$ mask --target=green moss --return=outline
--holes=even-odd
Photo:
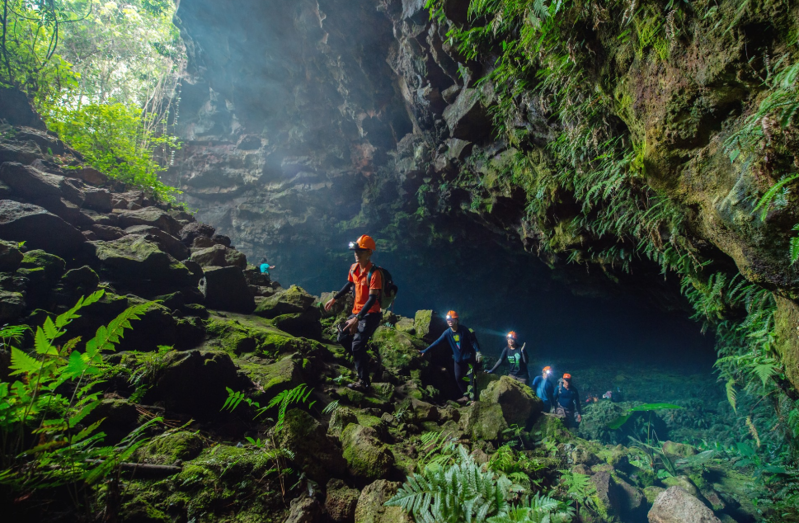
[[[391,374],[409,376],[412,368],[418,368],[423,361],[419,355],[419,351],[425,348],[426,344],[407,333],[391,328],[381,326],[375,332],[372,341],[378,348],[382,364]]]
[[[190,460],[198,456],[204,447],[204,442],[201,436],[193,432],[183,431],[167,433],[155,437],[140,450],[140,455],[147,461],[152,463],[167,464],[173,464],[178,461],[183,461]]]
[[[350,424],[343,431],[341,437],[344,458],[351,472],[355,475],[372,481],[386,476],[394,463],[393,454],[378,440],[375,430],[355,424]]]

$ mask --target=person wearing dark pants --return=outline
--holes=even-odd
[[[483,359],[474,332],[459,323],[459,318],[457,312],[449,311],[446,317],[449,328],[435,341],[424,350],[420,351],[422,355],[435,347],[447,343],[453,354],[455,380],[463,396],[457,400],[461,403],[466,403],[470,400],[469,393],[474,394],[474,376],[473,367]]]
[[[581,407],[578,389],[572,384],[572,376],[567,372],[559,382],[558,392],[555,398],[556,415],[563,420],[565,426],[570,429],[576,428],[581,421]]]
[[[354,289],[355,293],[354,305],[351,314],[341,329],[339,340],[343,347],[352,353],[358,380],[347,387],[363,392],[370,388],[367,346],[369,340],[381,323],[382,315],[379,296],[383,287],[382,274],[371,261],[372,254],[376,248],[375,240],[363,234],[357,241],[350,243],[349,248],[354,251],[356,263],[351,266],[348,276],[348,281],[340,291],[325,304],[325,310],[330,310],[336,301]]]

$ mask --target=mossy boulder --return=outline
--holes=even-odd
[[[487,388],[480,393],[480,400],[484,402],[491,402],[499,404],[502,409],[503,415],[508,425],[516,425],[520,427],[525,427],[535,419],[543,410],[543,403],[528,386],[521,383],[508,376],[502,376],[499,380],[489,384]]]
[[[16,319],[20,317],[26,308],[26,303],[23,294],[19,292],[0,290],[0,322],[4,322]]]
[[[300,287],[293,285],[288,289],[284,290],[262,300],[258,305],[254,314],[271,319],[282,315],[302,313],[311,308],[317,299]]]
[[[698,499],[678,486],[672,486],[658,495],[648,515],[649,523],[720,523],[719,519],[714,515],[713,511]]]
[[[301,313],[295,313],[283,314],[275,317],[272,321],[277,328],[294,336],[317,340],[322,340],[322,327],[320,322],[321,316],[320,312],[318,308],[312,307]]]
[[[343,431],[349,424],[358,424],[358,418],[353,410],[344,406],[340,406],[332,413],[326,434],[339,439]]]
[[[352,521],[354,518],[357,504],[361,492],[354,488],[348,487],[341,479],[331,479],[326,486],[326,497],[324,506],[329,517],[336,523],[344,523]]]
[[[375,331],[372,342],[377,347],[382,365],[388,372],[396,376],[409,376],[412,369],[419,369],[425,362],[418,352],[425,348],[426,344],[406,333],[390,327],[382,326]]]
[[[204,280],[200,287],[205,299],[205,305],[209,308],[246,314],[250,314],[256,307],[255,301],[240,268],[232,266],[226,267],[208,267],[203,270]]]
[[[243,270],[247,268],[246,256],[238,250],[232,249],[219,244],[216,244],[208,248],[196,250],[190,255],[190,260],[198,264],[202,267],[208,267],[215,266],[222,267],[233,266]]]
[[[140,235],[127,235],[117,240],[108,242],[98,241],[85,243],[83,257],[87,264],[98,270],[102,277],[108,281],[125,284],[129,288],[141,288],[148,282],[158,283],[158,292],[162,294],[172,289],[197,286],[198,279],[187,267],[162,250],[156,243],[149,241]]]
[[[461,410],[460,428],[474,440],[496,441],[503,439],[503,431],[509,427],[504,417],[500,404],[480,401],[475,401],[468,407]]]
[[[425,342],[430,343],[439,337],[447,327],[445,320],[436,312],[430,310],[421,310],[416,312],[414,320],[414,327],[416,335],[424,340]]]
[[[373,481],[387,476],[394,464],[394,457],[390,450],[378,438],[377,433],[374,429],[355,424],[350,424],[343,430],[340,438],[343,450],[343,455],[349,470],[353,475],[363,479]]]
[[[23,255],[20,250],[17,242],[13,242],[0,240],[0,271],[15,271],[19,266],[23,259]]]
[[[382,480],[378,480],[365,487],[359,497],[355,512],[354,523],[413,523],[411,516],[399,507],[385,507],[385,502],[392,498],[400,488],[401,483]]]
[[[159,464],[173,465],[181,461],[189,461],[199,456],[205,446],[203,437],[194,432],[184,431],[178,431],[176,432],[168,432],[155,437],[138,451],[138,455],[144,462]]]
[[[678,443],[671,441],[665,441],[662,446],[663,453],[670,457],[681,458],[685,458],[696,455],[696,450],[691,446],[686,444]]]
[[[569,431],[565,427],[560,419],[556,416],[552,414],[544,413],[536,420],[530,432],[536,439],[548,439],[559,443],[571,440],[573,437]]]
[[[160,377],[154,386],[145,396],[145,403],[161,401],[169,411],[187,414],[199,420],[210,420],[217,417],[221,408],[228,396],[227,387],[236,390],[245,384],[240,383],[236,367],[228,354],[221,352],[207,352],[193,350],[184,352],[170,352],[165,359]]]
[[[303,383],[302,362],[302,358],[298,356],[287,356],[272,364],[266,365],[245,363],[241,363],[242,371],[256,384],[263,393],[259,394],[258,401],[269,399],[285,390],[291,389]]]
[[[346,465],[341,452],[333,442],[327,437],[325,428],[316,420],[303,410],[297,409],[291,409],[286,412],[283,425],[277,432],[276,436],[279,446],[294,453],[293,462],[297,464],[297,470],[303,470],[311,479],[324,484],[335,474],[340,474]]]

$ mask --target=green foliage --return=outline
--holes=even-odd
[[[474,461],[463,446],[458,446],[457,459],[452,465],[444,466],[434,463],[427,466],[421,473],[409,476],[396,495],[386,502],[385,506],[397,506],[414,515],[416,521],[427,523],[440,523],[530,521],[547,521],[546,516],[550,517],[549,521],[571,521],[572,513],[560,503],[544,496],[535,495],[528,505],[512,506],[511,502],[520,488],[503,474],[486,470]]]
[[[683,409],[680,406],[666,403],[654,403],[652,404],[644,404],[630,408],[621,416],[609,423],[608,427],[614,430],[618,429],[626,423],[635,412],[649,412],[666,409]]]
[[[594,485],[590,480],[590,476],[566,470],[561,471],[561,482],[566,490],[566,495],[576,503],[578,510],[580,505],[585,505],[596,506],[591,497],[596,495],[596,489]]]
[[[154,159],[157,151],[166,157],[180,146],[177,139],[169,135],[156,135],[146,124],[151,115],[142,117],[140,111],[120,103],[108,104],[89,104],[74,110],[54,109],[49,115],[48,126],[85,157],[87,162],[110,177],[148,190],[159,200],[172,202],[179,191],[159,181],[159,173],[167,170]]]
[[[0,85],[16,86],[30,97],[50,128],[61,134],[61,138],[84,156],[88,163],[111,177],[152,192],[153,196],[164,201],[173,201],[177,191],[163,184],[158,177],[178,147],[177,139],[167,132],[167,123],[173,111],[176,83],[185,60],[185,53],[177,30],[171,20],[175,10],[174,4],[165,0],[129,0],[122,2],[95,3],[87,0],[3,0],[2,37],[0,41]]]
[[[92,485],[114,470],[119,463],[128,459],[143,442],[141,438],[145,426],[135,431],[115,447],[101,446],[104,434],[98,431],[102,418],[89,424],[85,422],[100,403],[102,393],[96,389],[104,367],[102,354],[113,350],[133,321],[138,319],[151,304],[147,303],[127,309],[106,326],[99,327],[94,337],[84,344],[83,351],[79,349],[81,338],[64,339],[68,325],[78,317],[81,309],[97,302],[104,295],[102,290],[79,300],[74,307],[53,319],[49,316],[35,332],[33,347],[24,350],[11,346],[11,375],[20,377],[11,383],[0,383],[0,438],[2,462],[1,482],[18,489],[50,487],[65,485],[75,489],[82,483]],[[20,328],[11,328],[11,332],[20,332]]]

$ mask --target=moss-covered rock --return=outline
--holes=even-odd
[[[281,330],[295,336],[316,340],[322,340],[322,329],[320,321],[321,316],[319,308],[311,307],[303,312],[283,314],[273,318],[274,325]]]
[[[331,479],[326,486],[326,497],[324,506],[329,517],[336,523],[345,523],[353,520],[355,515],[356,508],[360,494],[359,490],[348,487],[341,479]]]
[[[345,428],[352,423],[358,423],[358,419],[353,410],[344,406],[339,406],[332,414],[328,425],[327,434],[338,439]]]
[[[383,504],[390,499],[399,489],[400,483],[383,480],[378,480],[365,487],[359,497],[355,512],[355,523],[413,523],[413,520],[405,511],[398,507],[387,507]]]
[[[350,423],[343,431],[341,435],[341,441],[344,458],[351,473],[360,478],[372,481],[386,477],[394,464],[394,457],[390,450],[378,439],[377,433],[374,429]]]
[[[336,446],[327,436],[325,428],[305,411],[298,409],[289,409],[285,415],[283,426],[277,432],[276,437],[280,447],[289,450],[294,453],[293,462],[311,478],[318,482],[323,483],[329,480],[332,475],[340,473],[346,465],[340,450]]]
[[[255,363],[240,363],[241,369],[259,388],[258,400],[270,399],[281,392],[295,387],[303,383],[302,358],[297,355],[291,355],[283,358],[272,364],[266,365]]]
[[[556,416],[551,414],[545,413],[537,419],[530,431],[533,436],[538,439],[548,439],[557,442],[564,442],[569,440],[573,437],[565,427],[560,419]]]
[[[447,327],[446,322],[435,311],[429,310],[421,310],[416,312],[414,320],[414,327],[416,336],[423,339],[428,343],[432,342],[440,336]]]
[[[317,299],[300,287],[293,285],[289,289],[283,290],[259,302],[254,314],[267,318],[275,318],[282,315],[302,313],[311,308]]]
[[[195,432],[183,431],[176,432],[167,432],[153,438],[143,447],[139,450],[138,454],[143,461],[150,463],[173,465],[181,461],[189,461],[199,456],[205,446],[204,438]]]
[[[146,402],[161,401],[169,411],[184,413],[201,420],[208,420],[217,417],[221,408],[228,396],[227,388],[238,390],[241,386],[236,367],[228,354],[221,352],[207,352],[193,350],[184,352],[175,351],[168,354],[158,381],[145,397]]]
[[[382,366],[390,373],[396,376],[409,376],[412,369],[419,369],[425,362],[419,354],[420,350],[425,348],[426,344],[406,333],[391,327],[381,326],[375,332],[372,339],[373,344],[377,346]]]
[[[0,271],[15,271],[19,266],[23,259],[23,255],[20,250],[17,242],[13,242],[2,240],[0,240]]]
[[[502,376],[500,380],[490,383],[487,388],[480,393],[480,400],[484,402],[492,402],[500,405],[507,425],[516,425],[520,427],[525,427],[535,419],[543,410],[543,403],[529,387],[508,376]]]
[[[475,401],[469,407],[462,410],[460,422],[460,427],[465,433],[470,435],[473,440],[480,440],[495,441],[503,438],[503,431],[509,427],[505,420],[501,406],[495,403],[489,403],[481,401]]]

